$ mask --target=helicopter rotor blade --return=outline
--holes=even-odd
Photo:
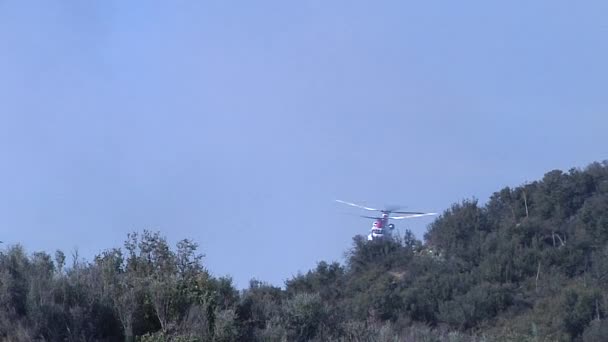
[[[402,219],[406,219],[420,217],[436,215],[436,213],[420,213],[418,214],[413,214],[401,216],[391,217],[388,218],[397,220]]]
[[[380,209],[370,208],[372,207],[367,207],[357,204],[340,200],[334,200],[337,202],[351,206],[356,207],[370,211],[381,211]]]
[[[402,211],[393,211],[390,213],[399,214],[413,215],[422,214],[427,214],[423,212],[418,212]]]
[[[393,212],[397,210],[404,209],[405,209],[404,207],[396,205],[385,205],[384,208],[385,211],[389,212]]]
[[[373,219],[378,220],[383,218],[380,217],[376,217],[370,216],[360,215],[360,217],[371,219]]]

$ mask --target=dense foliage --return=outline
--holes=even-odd
[[[320,262],[315,269],[287,280],[284,290],[252,279],[247,290],[237,292],[229,278],[215,278],[205,269],[195,243],[184,239],[173,248],[157,233],[130,234],[123,248],[106,250],[89,263],[75,255],[67,259],[63,252],[26,254],[20,246],[9,246],[0,253],[0,339],[10,341],[131,341],[309,341],[401,341],[605,341],[608,329],[608,162],[592,164],[583,170],[551,171],[540,181],[496,192],[484,206],[471,199],[455,204],[430,225],[424,242],[417,240],[411,232],[382,241],[367,242],[362,236],[355,237],[344,264]]]

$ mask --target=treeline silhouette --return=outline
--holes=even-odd
[[[474,199],[455,204],[431,224],[422,242],[408,231],[402,236],[369,243],[363,236],[356,236],[343,264],[320,262],[315,269],[287,280],[283,289],[253,279],[246,290],[237,291],[230,278],[213,277],[206,268],[194,242],[185,239],[172,248],[159,233],[146,231],[129,235],[122,248],[108,249],[87,263],[76,256],[66,258],[64,252],[27,254],[19,245],[5,247],[0,254],[0,338],[5,341],[607,341],[608,334],[608,161],[564,172],[558,170],[547,173],[542,180],[498,191],[482,206]]]

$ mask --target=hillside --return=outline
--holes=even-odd
[[[123,247],[107,250],[88,263],[75,257],[71,263],[61,250],[52,256],[45,253],[28,254],[19,246],[7,246],[0,255],[0,336],[6,341],[114,341],[127,340],[150,341],[309,341],[445,341],[606,341],[608,329],[608,161],[565,172],[557,170],[549,172],[539,181],[498,191],[483,206],[473,199],[454,204],[431,224],[421,242],[410,232],[390,240],[368,242],[363,236],[355,236],[343,264],[322,262],[314,269],[288,280],[284,290],[255,280],[242,293],[236,290],[229,278],[214,278],[204,266],[204,259],[192,241],[183,240],[173,249],[159,233],[147,232],[129,235]]]

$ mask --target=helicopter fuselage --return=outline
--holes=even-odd
[[[372,228],[370,234],[368,235],[368,239],[369,241],[383,238],[384,236],[384,230],[380,228]]]
[[[389,216],[387,212],[383,212],[381,217],[377,218],[374,222],[371,229],[370,233],[368,236],[368,240],[380,239],[385,237],[385,231],[394,229],[394,225],[389,223]]]

